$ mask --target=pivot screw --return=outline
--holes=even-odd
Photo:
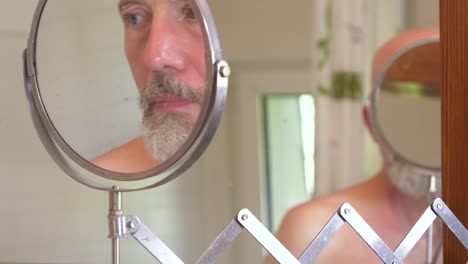
[[[344,210],[345,214],[349,214],[350,213],[350,209],[348,208],[347,208]]]
[[[398,261],[394,260],[393,262],[392,260],[392,264],[398,264]]]
[[[128,225],[131,229],[135,229],[137,227],[137,223],[134,221],[131,221],[131,223],[130,221]]]
[[[438,203],[437,206],[438,209],[442,209],[443,205],[442,207],[442,204]]]
[[[241,219],[244,221],[248,220],[248,215],[244,214],[245,215],[242,215]]]
[[[221,77],[222,77],[226,78],[230,76],[231,72],[231,70],[229,66],[224,66],[220,67],[220,73]]]

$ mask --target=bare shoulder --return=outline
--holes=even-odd
[[[359,207],[367,207],[369,202],[368,196],[372,195],[372,186],[376,183],[372,180],[343,190],[316,198],[294,207],[288,211],[281,224],[276,236],[280,241],[295,257],[299,257],[311,242],[342,205],[347,202],[359,205]],[[268,256],[266,263],[276,263]],[[336,243],[333,247],[340,247]]]
[[[344,203],[349,203],[353,205],[357,205],[359,207],[369,207],[372,200],[370,197],[376,198],[373,192],[375,184],[375,179],[371,180],[349,188],[329,194],[310,200],[289,210],[284,220],[283,219],[284,224],[292,224],[295,226],[307,225],[308,226],[318,225],[322,227]]]
[[[328,197],[325,197],[313,200],[297,206],[289,210],[283,220],[277,233],[277,237],[297,258],[303,252],[315,236],[319,233],[321,229],[329,220],[339,206],[339,203]]]

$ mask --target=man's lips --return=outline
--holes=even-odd
[[[186,106],[193,103],[191,100],[180,97],[165,94],[167,95],[157,96],[153,102],[153,107],[158,111],[173,111],[180,107]]]

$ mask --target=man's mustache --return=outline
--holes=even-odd
[[[140,107],[145,116],[151,114],[154,103],[155,98],[165,95],[176,97],[196,103],[201,104],[203,99],[203,95],[205,90],[204,87],[197,87],[191,86],[173,78],[167,74],[160,72],[155,72],[153,79],[150,84],[146,88],[145,86],[142,93],[140,96],[139,101]]]

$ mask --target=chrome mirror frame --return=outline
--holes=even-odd
[[[206,113],[203,120],[198,120],[193,130],[200,133],[192,133],[183,147],[171,158],[157,167],[140,173],[121,173],[109,171],[98,167],[85,160],[68,145],[54,126],[46,111],[41,95],[37,76],[38,72],[36,60],[36,53],[37,39],[41,18],[48,0],[40,0],[37,5],[30,32],[27,47],[23,54],[25,90],[29,108],[35,128],[44,146],[49,154],[64,172],[77,181],[89,187],[101,190],[112,191],[114,186],[120,186],[119,192],[127,192],[153,188],[164,184],[176,178],[191,166],[201,155],[211,141],[221,120],[227,94],[228,82],[230,71],[229,65],[222,58],[222,52],[214,20],[206,0],[194,0],[196,13],[202,20],[202,29],[206,46],[206,84],[209,89],[209,100],[204,106],[200,113]]]
[[[386,137],[384,133],[378,117],[378,100],[380,95],[380,91],[382,86],[385,79],[385,75],[394,63],[403,55],[414,48],[424,45],[439,42],[439,37],[427,37],[427,38],[416,41],[409,44],[405,46],[396,53],[392,57],[386,65],[382,69],[379,73],[371,93],[369,97],[368,103],[369,107],[369,122],[372,130],[376,132],[375,135],[377,141],[382,144],[385,148],[390,150],[393,155],[399,160],[422,169],[431,171],[440,172],[442,168],[438,167],[433,167],[415,162],[416,161],[411,160],[396,149],[392,145]]]

